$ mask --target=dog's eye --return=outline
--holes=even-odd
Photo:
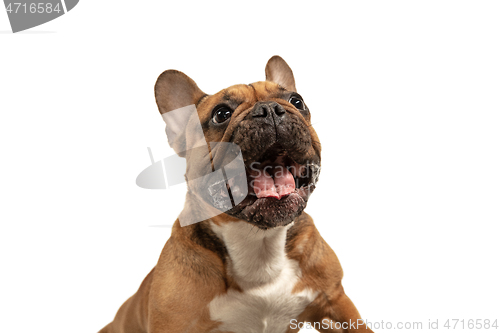
[[[231,116],[233,112],[233,110],[226,106],[219,106],[219,107],[215,109],[213,116],[213,122],[217,124],[220,124],[228,120]]]
[[[305,105],[301,97],[294,95],[291,98],[290,96],[289,103],[290,103],[296,108],[299,110],[305,110]]]

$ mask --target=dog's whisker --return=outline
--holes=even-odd
[[[252,229],[251,227],[246,237],[246,240],[250,234],[255,227],[255,225],[252,225]]]

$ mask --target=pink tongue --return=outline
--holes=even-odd
[[[283,172],[279,171],[275,173],[274,183],[275,183],[276,190],[278,194],[280,199],[285,196],[295,191],[295,183],[293,175],[288,171],[285,166],[285,168],[283,168]]]
[[[283,166],[279,165],[274,168],[274,178],[266,172],[268,170],[252,170],[250,174],[252,180],[251,185],[258,199],[259,198],[263,198],[270,197],[279,199],[291,193],[295,190],[295,182],[292,174]]]

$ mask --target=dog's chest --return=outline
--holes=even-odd
[[[245,290],[241,292],[231,288],[225,295],[215,298],[209,305],[211,319],[223,323],[217,329],[223,332],[248,333],[285,333],[290,326],[290,321],[302,313],[306,306],[315,298],[316,294],[310,290],[305,290],[298,293],[292,293],[292,290],[298,278],[291,267],[283,271],[281,276],[272,283],[262,286]]]
[[[225,242],[230,258],[228,268],[233,278],[242,290],[229,289],[227,293],[214,298],[209,305],[211,319],[222,323],[216,330],[224,332],[247,333],[285,333],[290,326],[290,321],[302,313],[306,306],[313,301],[317,294],[308,288],[298,292],[293,292],[294,287],[300,279],[301,272],[297,262],[287,258],[284,252],[284,245],[286,234],[286,228],[275,230],[251,230],[244,224],[226,226],[222,228],[215,226],[214,230]]]

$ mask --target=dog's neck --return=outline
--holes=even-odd
[[[228,263],[228,272],[239,286],[244,289],[258,286],[273,282],[280,276],[285,268],[289,265],[289,261],[286,256],[285,249],[287,231],[292,224],[284,227],[278,227],[271,229],[263,230],[253,226],[243,221],[233,222],[218,225],[211,221],[211,228],[224,244],[227,250],[229,258]]]

